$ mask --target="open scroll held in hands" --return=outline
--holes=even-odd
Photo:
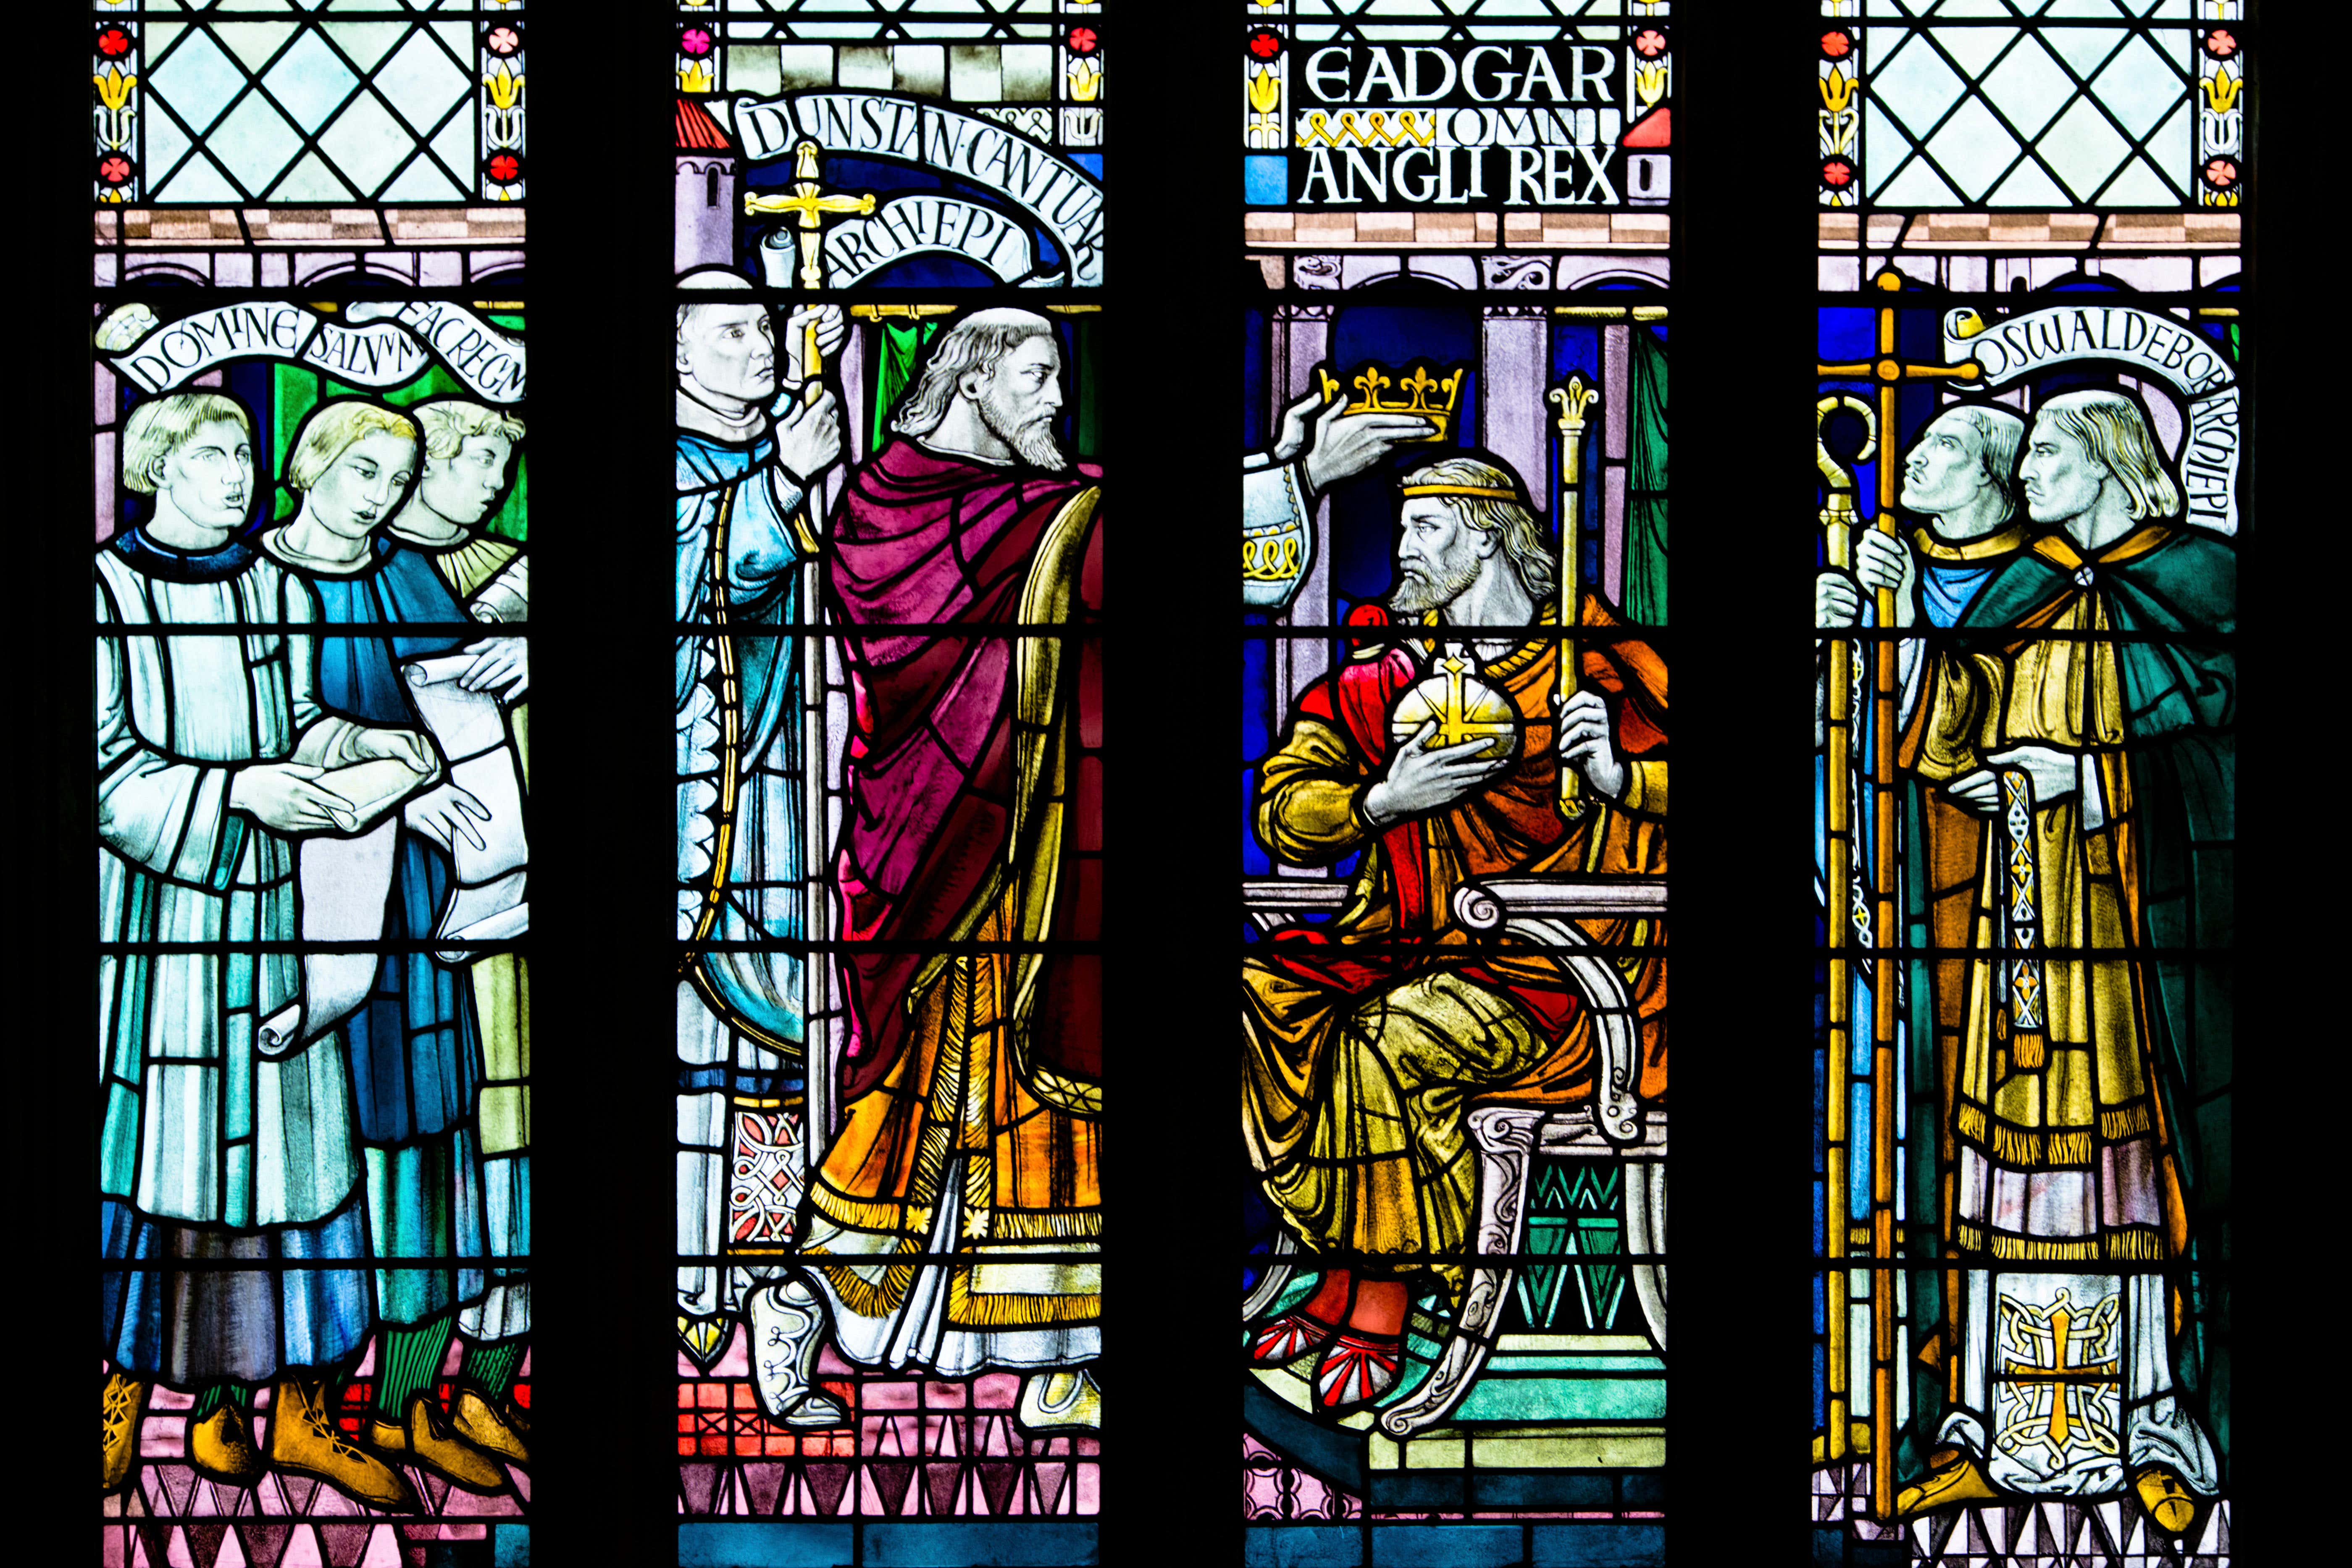
[[[321,943],[373,942],[381,939],[401,823],[395,809],[435,778],[438,771],[421,773],[398,758],[374,758],[330,770],[313,782],[352,804],[355,827],[348,833],[305,837],[296,848],[302,941]],[[266,1058],[281,1058],[310,1045],[360,1006],[370,994],[381,955],[373,951],[305,953],[301,1001],[264,1020],[257,1035],[257,1051]]]
[[[496,694],[466,689],[457,680],[474,662],[473,654],[463,652],[404,664],[410,699],[447,763],[450,784],[469,793],[488,813],[487,818],[468,818],[479,843],[461,833],[449,837],[421,827],[451,855],[456,883],[435,930],[442,963],[463,963],[477,945],[510,940],[529,931],[528,857],[520,764]]]

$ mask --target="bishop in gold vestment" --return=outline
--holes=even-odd
[[[1948,1359],[1950,1408],[1939,1436],[2001,1490],[2077,1496],[2109,1491],[2155,1466],[2201,1497],[2218,1489],[2218,1462],[2181,1382],[2196,1369],[2186,1270],[2207,1227],[2192,1201],[2200,1136],[2185,1095],[2200,1051],[2207,1082],[2227,1050],[2213,997],[2197,995],[2201,965],[2147,951],[2228,944],[2234,664],[2203,635],[2234,629],[2234,562],[2226,541],[2153,518],[2102,547],[2083,549],[2062,531],[2042,534],[1969,606],[1963,626],[2011,628],[1937,661],[1904,752],[1924,780],[1994,805],[1979,872],[1961,1046],[1944,1095],[1942,1226],[1954,1283],[1949,1331],[1934,1349]],[[2179,1497],[2158,1519],[2188,1520],[2193,1506]],[[2115,633],[2168,634],[2181,641],[2115,640]],[[1931,1506],[1941,1471],[1906,1506]]]

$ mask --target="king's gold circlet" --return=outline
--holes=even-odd
[[[1430,496],[1463,497],[1512,500],[1518,500],[1517,491],[1508,488],[1436,484],[1403,486],[1401,493],[1407,499]]]

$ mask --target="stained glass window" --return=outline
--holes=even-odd
[[[2237,542],[2256,526],[2242,490],[2248,335],[2259,327],[2242,265],[2239,194],[2250,173],[2245,45],[2237,5],[1901,6],[1822,7],[1818,422],[1822,531],[1817,543],[1816,1032],[1813,1348],[1816,1561],[1940,1560],[1999,1532],[2011,1563],[2227,1556],[2233,1487],[2229,1270]],[[2023,1505],[2069,1498],[2063,1521]]]
[[[1243,1131],[1253,1180],[1244,1211],[1245,1562],[1516,1561],[1664,1561],[1668,515],[1673,52],[1664,7],[1552,2],[1513,10],[1298,3],[1250,7],[1238,43],[1249,300],[1244,311]]]
[[[527,308],[523,252],[520,6],[97,5],[95,22],[94,564],[98,907],[104,1561],[420,1562],[428,1543],[472,1561],[527,1561],[531,1372]]]
[[[416,204],[520,199],[523,194],[525,51],[522,0],[440,5],[386,0],[357,5],[100,3],[95,5],[96,195],[101,203],[152,206],[200,206],[257,202],[293,205]]]
[[[1102,697],[1105,184],[1101,6],[775,5],[680,6],[677,39],[677,1443],[681,1562],[1092,1562],[1100,1505]]]

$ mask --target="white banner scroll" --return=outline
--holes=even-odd
[[[1060,286],[1096,286],[1103,280],[1103,192],[1093,175],[1059,154],[996,122],[919,100],[878,92],[811,91],[760,100],[740,95],[732,100],[731,120],[748,161],[762,163],[793,155],[802,140],[813,141],[825,153],[911,163],[979,185],[1029,214],[1053,237],[1065,259],[1066,275],[1052,279]]]
[[[887,201],[871,218],[844,217],[826,230],[821,242],[826,279],[833,288],[849,287],[900,258],[925,253],[955,256],[970,261],[1003,282],[1061,282],[1061,278],[1032,279],[1037,262],[1030,236],[1020,224],[979,204],[925,194]],[[761,241],[761,265],[770,286],[782,289],[797,288],[800,259],[796,230],[779,227]]]
[[[2179,468],[2188,521],[2229,535],[2237,531],[2236,480],[2240,444],[2239,391],[2231,362],[2218,344],[2176,318],[2126,306],[2085,304],[2052,307],[2000,320],[1989,327],[1975,310],[1961,306],[1947,313],[1942,330],[1947,363],[1973,360],[1983,369],[1983,385],[1994,388],[2033,372],[2079,361],[2100,360],[2119,363],[2138,377],[2163,382],[2180,395],[2189,422]]]
[[[502,405],[520,403],[525,395],[527,363],[523,341],[495,329],[468,309],[450,301],[352,304],[338,322],[292,300],[256,300],[215,307],[163,324],[142,301],[120,307],[101,323],[97,342],[112,369],[151,394],[179,387],[222,363],[247,358],[307,363],[349,384],[374,388],[402,385],[436,360],[485,401]]]
[[[377,942],[382,939],[401,820],[391,810],[427,779],[396,759],[376,759],[328,772],[314,782],[352,803],[362,830],[351,837],[307,837],[297,846],[297,881],[303,942],[326,943]],[[382,955],[371,951],[306,953],[303,960],[303,1000],[264,1020],[257,1035],[257,1051],[267,1059],[285,1057],[319,1038],[358,1008],[369,995]]]
[[[466,816],[480,845],[461,832],[449,840],[419,826],[451,854],[457,882],[436,924],[437,957],[446,963],[465,962],[475,945],[510,940],[529,931],[528,850],[520,767],[496,694],[465,689],[457,680],[474,662],[474,654],[464,653],[412,661],[404,667],[412,701],[448,764],[450,783],[470,793],[489,814],[488,820]]]

